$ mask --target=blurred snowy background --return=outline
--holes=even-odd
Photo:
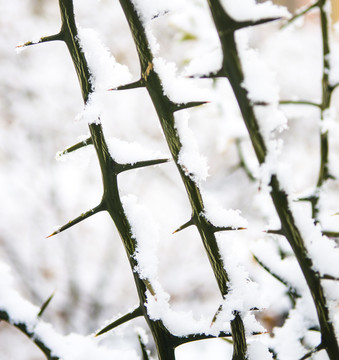
[[[61,333],[75,332],[86,335],[100,329],[110,318],[127,311],[138,302],[131,272],[122,244],[108,215],[99,214],[59,235],[45,239],[55,228],[99,203],[102,189],[100,173],[96,157],[92,146],[56,160],[56,154],[88,136],[87,124],[78,117],[83,109],[80,88],[65,44],[56,42],[33,46],[17,54],[16,44],[58,32],[60,25],[58,2],[54,0],[0,0],[0,165],[0,261],[10,266],[16,288],[34,304],[40,305],[54,292],[54,297],[44,316]],[[269,330],[280,321],[291,306],[285,287],[262,270],[252,258],[252,252],[260,253],[264,241],[267,259],[282,250],[289,254],[287,243],[279,237],[265,234],[264,230],[278,227],[278,222],[269,197],[256,181],[251,181],[239,164],[239,143],[250,170],[255,174],[259,170],[231,90],[225,79],[216,81],[185,78],[187,82],[202,94],[200,100],[210,100],[209,104],[190,110],[189,125],[198,141],[200,153],[207,158],[210,174],[203,186],[204,196],[227,209],[238,209],[248,222],[248,230],[220,234],[220,244],[225,254],[231,255],[258,285],[268,307],[261,319]],[[159,277],[164,288],[171,296],[173,310],[192,311],[195,317],[213,317],[220,300],[219,292],[197,231],[193,227],[176,234],[171,233],[190,218],[190,210],[184,188],[172,162],[161,166],[125,173],[119,177],[121,194],[134,194],[140,203],[148,208],[159,227]],[[318,18],[316,12],[285,30],[279,30],[279,24],[268,24],[247,31],[251,46],[257,49],[275,74],[283,100],[298,99],[314,101],[321,97],[321,37]],[[213,70],[220,57],[219,43],[204,0],[189,0],[183,10],[162,16],[153,21],[152,30],[160,46],[159,56],[176,64],[178,74],[192,75],[210,63]],[[121,92],[108,92],[102,95],[104,110],[102,119],[106,136],[137,144],[152,151],[168,152],[155,112],[145,90],[138,89]],[[319,112],[315,107],[290,105],[281,107],[288,119],[288,130],[280,135],[284,142],[282,160],[292,168],[291,181],[298,196],[312,190],[317,180],[319,157]],[[133,41],[118,1],[104,0],[75,0],[76,20],[81,27],[94,29],[117,62],[127,66],[133,80],[137,80],[139,75],[138,61]],[[42,359],[43,355],[18,331],[1,321],[0,326],[0,359]],[[209,340],[186,345],[177,350],[178,359],[228,359],[232,347],[223,340]],[[330,181],[324,190],[321,203],[321,216],[325,230],[339,231],[336,216],[330,216],[338,211],[339,181]],[[105,342],[119,348],[138,348],[134,326],[147,327],[142,320],[135,320],[105,337]],[[331,172],[338,177],[339,134],[337,122],[331,121],[330,126]],[[294,11],[301,3],[279,1]],[[326,359],[322,353],[313,359]],[[304,203],[305,211],[311,211]],[[312,338],[310,344],[318,342]]]

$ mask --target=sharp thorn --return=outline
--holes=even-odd
[[[59,157],[68,154],[86,146],[94,144],[93,143],[93,141],[91,137],[88,138],[68,148],[63,151],[58,153],[57,156]]]
[[[209,101],[197,101],[195,102],[191,102],[180,104],[173,104],[173,111],[179,111],[181,110],[190,108],[202,105],[209,103]]]
[[[58,34],[42,37],[37,41],[29,41],[23,44],[20,44],[16,46],[16,48],[20,48],[24,47],[38,44],[46,42],[59,40],[63,40],[63,36],[62,32],[59,32]]]
[[[82,214],[76,218],[70,221],[66,224],[62,226],[50,235],[46,237],[49,238],[57,234],[66,230],[82,221],[99,212],[105,210],[103,203],[100,203],[98,206]]]
[[[283,19],[280,17],[275,17],[273,18],[267,18],[261,19],[254,21],[248,20],[250,21],[236,22],[235,25],[235,30],[236,30],[252,26],[255,26],[271,22]]]
[[[138,338],[141,349],[142,355],[142,360],[150,360],[149,354],[146,347],[145,343],[144,343],[140,334],[138,334]]]
[[[322,235],[326,236],[330,238],[338,238],[339,236],[339,232],[332,231],[328,231],[324,230],[326,231],[322,231]]]
[[[248,229],[244,227],[223,227],[213,226],[213,230],[214,232],[229,231],[246,230]]]
[[[96,333],[96,337],[101,335],[109,331],[122,324],[135,318],[143,315],[142,309],[141,306],[138,306],[138,307],[118,319],[114,321],[110,324],[103,328],[103,329]]]
[[[170,159],[164,159],[156,159],[152,160],[140,161],[135,163],[123,164],[117,164],[117,172],[120,173],[126,171],[144,167],[157,165],[165,163],[170,161]]]
[[[265,230],[265,232],[269,234],[284,235],[283,231],[281,230],[283,229],[280,229],[276,230]]]
[[[45,301],[41,307],[39,312],[37,316],[38,318],[41,317],[48,306],[53,298],[55,294],[55,292],[53,292],[46,301]]]
[[[227,77],[227,76],[223,68],[221,68],[221,69],[215,72],[211,72],[207,74],[203,75],[195,75],[187,76],[187,78],[192,78],[192,79],[196,78],[203,79],[214,79],[223,77]]]
[[[190,220],[181,226],[172,233],[173,234],[177,233],[183,230],[192,225],[194,225],[194,222],[192,217]]]
[[[335,277],[331,275],[326,274],[320,277],[322,278],[320,279],[324,280],[328,280],[339,281],[339,278],[337,277]]]
[[[145,87],[145,82],[142,78],[137,81],[127,84],[119,86],[118,87],[109,89],[108,91],[123,90],[133,89],[143,87]]]

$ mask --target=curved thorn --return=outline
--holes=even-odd
[[[41,317],[48,306],[53,298],[55,294],[55,292],[53,292],[49,297],[42,305],[38,314],[37,315],[38,318]]]
[[[51,41],[55,41],[59,40],[62,41],[63,39],[63,33],[61,32],[58,33],[53,35],[42,37],[37,41],[29,41],[23,44],[20,44],[15,47],[18,48],[34,45],[42,43]]]
[[[209,101],[197,101],[195,102],[191,102],[179,104],[173,104],[173,112],[178,111],[194,107],[202,105],[209,103]]]
[[[109,331],[122,324],[135,318],[143,315],[142,309],[141,306],[138,306],[138,307],[113,322],[105,327],[103,329],[96,333],[96,337],[101,335]]]
[[[70,153],[75,151],[88,145],[92,145],[93,143],[93,141],[91,137],[88,138],[68,148],[63,151],[58,153],[57,156],[59,157]]]
[[[119,173],[130,170],[144,167],[162,164],[170,161],[172,159],[153,159],[155,160],[138,161],[140,162],[125,164],[117,164],[117,173]]]
[[[145,82],[143,78],[140,79],[134,82],[127,84],[119,86],[118,87],[109,89],[108,91],[123,90],[133,89],[143,87],[145,87]]]
[[[177,233],[185,229],[190,226],[194,225],[194,222],[192,217],[190,220],[181,226],[172,233],[173,234]]]
[[[82,214],[76,218],[70,221],[66,224],[62,226],[47,237],[48,238],[49,238],[53,236],[66,230],[82,221],[99,212],[105,210],[103,203],[100,203],[99,205],[92,209]]]

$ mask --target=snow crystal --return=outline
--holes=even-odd
[[[211,327],[211,319],[206,318],[202,317],[198,320],[196,320],[191,312],[177,312],[172,310],[167,299],[163,297],[148,297],[147,304],[147,311],[151,319],[156,320],[161,319],[164,324],[169,330],[173,335],[180,336],[186,336],[190,334],[203,334],[203,333],[216,335],[220,332],[220,328]],[[228,329],[224,329],[225,331],[230,330]]]
[[[292,287],[297,289],[300,294],[304,291],[306,284],[302,273],[299,265],[295,258],[296,257],[287,257],[282,260],[278,249],[276,245],[271,239],[257,241],[253,250],[254,255],[273,273],[283,280]]]
[[[330,66],[329,79],[330,85],[333,86],[337,85],[339,82],[339,44],[336,42],[331,43],[331,51],[328,57],[329,62]],[[336,30],[339,34],[339,23],[335,24],[337,25],[338,30]]]
[[[148,288],[146,292],[147,301],[145,305],[149,316],[153,320],[161,320],[171,333],[178,336],[184,336],[194,333],[200,333],[217,334],[222,330],[227,330],[229,325],[222,324],[217,327],[210,327],[211,319],[202,317],[197,321],[191,312],[176,312],[171,309],[169,301],[170,297],[162,288],[159,282],[157,273],[158,261],[156,254],[156,247],[158,240],[157,228],[147,210],[136,202],[136,197],[130,195],[122,198],[123,206],[132,226],[132,231],[137,243],[136,250],[134,256],[137,262],[136,270],[142,280],[146,280],[152,289]]]
[[[108,141],[108,145],[110,153],[113,159],[115,159],[118,163],[125,164],[130,163],[128,164],[133,164],[139,161],[151,160],[154,159],[167,158],[168,156],[161,153],[157,151],[151,151],[142,147],[140,144],[134,142],[132,143],[115,138],[110,138]]]
[[[215,226],[220,227],[230,227],[235,229],[242,228],[246,228],[248,225],[247,220],[242,217],[240,210],[226,209],[222,208],[214,198],[210,196],[204,196],[204,202],[205,210],[203,215]]]
[[[255,0],[236,0],[238,1],[230,0],[222,0],[222,4],[229,15],[234,19],[239,21],[252,20],[256,21],[262,19],[266,18],[289,17],[289,12],[285,7],[274,5],[271,0],[261,4],[257,4]]]
[[[192,101],[207,101],[211,99],[211,95],[209,91],[205,88],[200,88],[196,81],[182,77],[177,75],[177,68],[174,62],[167,62],[161,58],[156,58],[153,60],[154,68],[160,78],[162,83],[164,94],[170,98],[174,102],[179,104],[186,103]]]
[[[236,37],[237,41],[237,47],[243,68],[244,76],[243,86],[247,91],[248,99],[254,104],[260,104],[255,107],[255,114],[259,124],[260,131],[265,140],[268,151],[272,151],[276,147],[277,143],[273,143],[269,144],[274,135],[282,131],[287,128],[287,120],[282,111],[278,108],[279,100],[279,88],[276,81],[275,75],[260,57],[258,52],[248,47],[247,32],[239,32]]]
[[[337,111],[335,107],[330,107],[323,111],[323,118],[320,124],[321,133],[323,134],[327,132],[332,129],[336,128],[338,126],[337,123],[336,118],[337,120]]]
[[[85,55],[92,77],[92,84],[95,91],[106,91],[110,88],[114,88],[131,80],[131,75],[127,67],[116,62],[114,57],[110,53],[107,47],[104,46],[100,39],[98,34],[93,29],[83,29],[78,26],[78,36],[81,47]]]
[[[272,360],[272,355],[269,351],[266,345],[258,341],[255,341],[248,344],[248,351],[247,356],[248,354],[248,360],[259,360],[257,359],[264,360]]]
[[[137,269],[134,269],[139,273],[140,278],[149,280],[152,284],[157,281],[157,274],[158,260],[156,252],[157,252],[157,244],[159,240],[158,229],[149,211],[144,207],[137,203],[137,198],[132,195],[122,197],[123,206],[130,223],[131,223],[132,233],[136,241],[136,248],[134,256],[137,262]]]
[[[51,325],[43,321],[37,317],[40,309],[23,298],[13,287],[13,282],[7,266],[0,262],[0,283],[2,291],[0,293],[0,310],[6,311],[9,316],[11,322],[25,324],[28,331],[32,332],[35,338],[39,340],[46,346],[51,349],[52,355],[56,355],[64,360],[86,360],[99,359],[106,360],[114,358],[122,358],[128,360],[134,360],[138,359],[137,354],[133,351],[112,350],[99,345],[99,340],[93,338],[75,334],[71,334],[64,336],[57,333]]]
[[[99,340],[93,337],[80,335],[73,333],[66,336],[58,335],[50,325],[43,322],[39,322],[35,330],[36,336],[39,339],[45,344],[52,349],[52,353],[58,355],[64,360],[85,360],[100,359],[105,360],[117,358],[122,358],[128,360],[136,360],[139,358],[134,350],[120,350],[110,349],[104,346],[99,345]]]
[[[180,5],[180,1],[178,0],[166,1],[168,0],[133,0],[133,3],[141,19],[145,24],[154,18],[165,14],[169,12],[178,9]]]
[[[339,269],[338,265],[339,257],[339,249],[335,241],[324,236],[322,234],[320,225],[315,225],[313,219],[302,211],[293,201],[289,200],[289,206],[292,211],[296,225],[299,230],[304,241],[310,257],[313,263],[314,270],[319,272],[322,275],[330,275],[335,277],[339,277]]]
[[[276,327],[274,331],[274,338],[272,338],[272,342],[274,345],[274,349],[277,351],[279,358],[286,360],[293,360],[301,358],[307,351],[302,345],[299,339],[303,338],[309,328],[313,326],[317,325],[317,318],[313,302],[311,296],[305,296],[298,300],[295,309],[293,309],[289,312],[289,316],[282,327]]]
[[[150,23],[147,23],[144,28],[149,45],[149,47],[153,56],[157,55],[160,49],[160,46],[157,40],[152,31]]]
[[[205,181],[208,175],[207,159],[199,154],[198,145],[194,137],[193,132],[189,129],[188,124],[188,120],[189,116],[186,111],[181,111],[174,114],[175,118],[175,126],[178,132],[180,140],[182,147],[180,151],[178,161],[184,171],[186,175],[190,176],[190,178],[198,184],[202,181]]]
[[[260,58],[258,51],[254,49],[249,48],[248,43],[247,32],[244,31],[236,33],[237,49],[240,57],[244,72],[244,78],[243,86],[248,92],[248,98],[254,103],[258,102],[269,103],[278,103],[279,99],[279,90],[274,73],[270,70],[262,58]]]
[[[83,121],[89,124],[99,124],[101,123],[100,119],[102,108],[102,102],[100,97],[98,93],[94,92],[93,92],[89,94],[89,95],[85,105],[81,113],[78,114],[75,119],[77,121]]]
[[[21,297],[19,293],[13,288],[13,280],[10,271],[9,267],[4,263],[0,262],[0,285],[1,289],[0,296],[0,310],[6,311],[9,316],[11,321],[17,323],[21,322],[26,324],[29,329],[33,328],[36,322],[36,317],[40,310],[39,308],[33,305],[25,299]]]

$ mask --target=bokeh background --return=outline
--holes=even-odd
[[[84,107],[73,66],[63,43],[50,43],[31,47],[16,55],[16,44],[58,32],[60,22],[57,0],[0,0],[0,259],[11,267],[16,286],[25,297],[35,304],[40,305],[54,292],[54,298],[44,317],[62,333],[76,332],[87,335],[102,327],[107,319],[126,311],[138,302],[133,280],[121,242],[108,215],[100,214],[53,238],[45,239],[55,228],[96,205],[100,200],[102,188],[99,169],[93,149],[89,148],[61,158],[55,155],[88,135],[87,125],[79,117]],[[269,239],[288,251],[288,247],[273,236],[264,235],[263,230],[277,222],[268,195],[258,191],[258,183],[251,181],[240,167],[236,143],[240,142],[249,166],[255,174],[257,166],[236,104],[226,81],[192,80],[192,84],[210,97],[211,104],[190,111],[190,125],[203,155],[207,157],[210,175],[203,187],[207,197],[227,208],[239,209],[250,224],[248,231],[222,235],[224,240],[250,274],[251,278],[259,283],[270,304],[262,320],[268,328],[277,325],[291,305],[282,286],[258,268],[250,255],[255,241]],[[173,164],[169,163],[159,167],[143,169],[120,176],[121,194],[134,194],[142,205],[148,208],[159,227],[159,277],[165,289],[171,296],[171,304],[175,310],[193,311],[196,317],[213,315],[220,299],[217,287],[196,230],[191,228],[172,236],[173,231],[189,219],[190,213],[184,189]],[[297,98],[318,99],[321,93],[321,40],[317,15],[313,14],[289,33],[280,35],[276,24],[265,25],[253,31],[250,36],[252,46],[256,47],[276,74],[282,99]],[[103,124],[107,135],[168,155],[167,147],[162,136],[154,110],[145,92],[137,91],[103,94]],[[179,73],[187,74],[192,61],[218,48],[217,38],[211,29],[208,14],[194,7],[193,13],[167,16],[155,21],[153,31],[160,45],[160,56],[175,63]],[[128,66],[132,79],[137,79],[139,70],[137,57],[127,24],[117,1],[107,0],[75,0],[75,7],[78,24],[84,28],[93,28],[118,63]],[[300,193],[313,187],[317,179],[318,139],[318,111],[308,107],[293,107],[285,109],[290,129],[288,135],[282,135],[286,145],[284,159],[294,168],[293,186]],[[0,359],[17,359],[40,360],[44,357],[21,333],[4,323],[0,323]],[[219,340],[193,344],[178,350],[178,359],[223,359],[230,351],[228,344]],[[133,326],[146,327],[142,321],[136,320],[133,324],[124,326],[105,341],[111,346],[123,347],[138,346]],[[324,220],[329,229],[338,230],[329,215],[337,212],[338,184],[334,181],[329,184],[323,200]],[[308,1],[276,1],[293,12]],[[335,163],[338,145],[335,141],[338,131],[334,126],[331,159]],[[339,0],[333,0],[333,24],[339,19]]]

